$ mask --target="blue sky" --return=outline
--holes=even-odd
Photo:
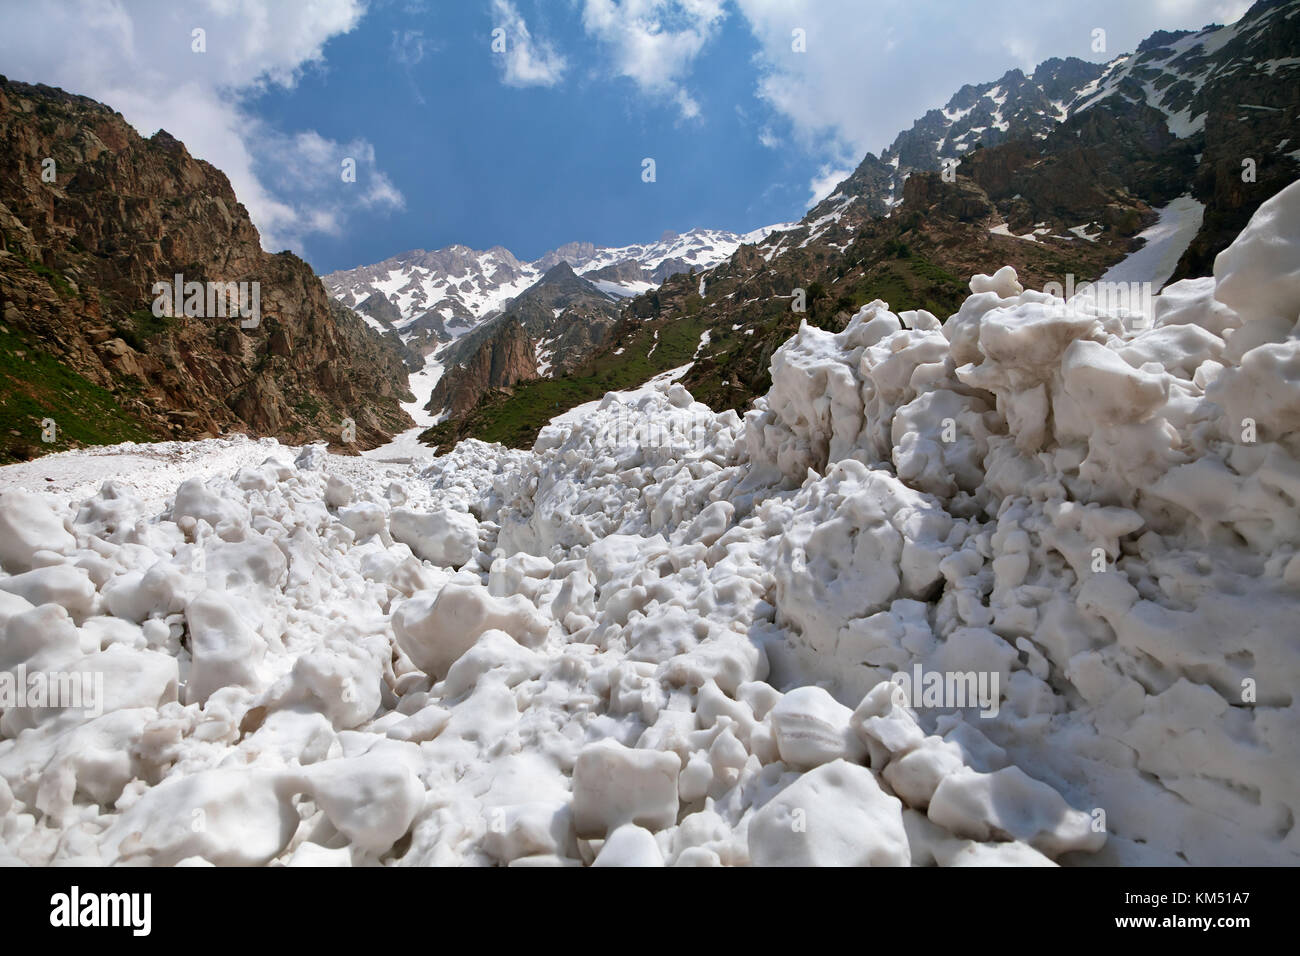
[[[798,217],[856,165],[866,150],[879,151],[925,110],[942,105],[962,84],[987,81],[1055,55],[1109,60],[1157,29],[1194,28],[1238,18],[1248,0],[981,0],[273,0],[0,0],[0,71],[12,78],[55,85],[110,103],[146,136],[163,126],[227,174],[270,249],[292,248],[321,272],[367,264],[415,247],[503,245],[527,259],[570,240],[623,245],[698,226],[742,231]],[[356,160],[356,183],[341,181],[343,158]],[[642,182],[643,158],[656,161],[656,183]],[[1092,49],[1095,29],[1106,30],[1106,49]],[[805,37],[805,53],[792,49],[796,29]],[[505,42],[505,52],[493,52],[494,29]]]
[[[752,70],[738,70],[759,48],[738,18],[724,20],[696,65],[692,94],[700,114],[688,119],[671,96],[646,95],[630,78],[609,78],[587,63],[579,10],[564,4],[518,5],[532,13],[533,31],[573,39],[562,81],[555,86],[509,86],[501,81],[503,66],[491,52],[493,18],[487,5],[448,2],[413,16],[396,5],[372,11],[359,29],[328,42],[325,68],[308,71],[294,89],[271,88],[252,107],[283,130],[314,129],[333,139],[363,138],[373,145],[376,163],[405,196],[404,212],[373,207],[353,219],[346,235],[312,239],[312,264],[325,269],[372,261],[401,250],[461,243],[480,249],[499,244],[530,260],[569,240],[621,245],[700,225],[741,231],[800,215],[806,207],[815,160],[799,150],[765,148],[758,140],[764,109],[755,94]],[[642,161],[655,159],[656,182],[642,182]],[[406,50],[407,64],[393,60],[394,44]]]

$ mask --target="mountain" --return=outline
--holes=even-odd
[[[115,111],[86,97],[0,78],[0,340],[0,457],[23,458],[43,450],[127,440],[206,437],[226,431],[340,442],[347,418],[355,424],[355,447],[372,448],[413,423],[399,403],[409,397],[403,346],[372,331],[352,312],[331,299],[309,266],[289,251],[269,255],[224,174],[188,151],[164,130],[145,140]],[[175,284],[177,274],[202,292],[177,310],[171,291],[161,295],[157,283]],[[230,290],[241,294],[249,319],[212,314]]]
[[[812,209],[805,220],[819,221],[852,207],[854,221],[887,213],[902,201],[904,182],[916,171],[940,171],[945,160],[963,161],[977,149],[1015,141],[1044,141],[1072,120],[1128,110],[1147,117],[1142,128],[1113,129],[1107,147],[1122,151],[1147,144],[1166,154],[1155,160],[1176,184],[1207,205],[1203,231],[1191,245],[1175,276],[1203,275],[1216,253],[1234,238],[1261,202],[1291,182],[1300,152],[1300,137],[1291,134],[1300,102],[1300,9],[1294,0],[1259,0],[1236,24],[1208,26],[1199,31],[1156,31],[1135,50],[1102,66],[1073,58],[1045,60],[1030,76],[1014,69],[995,82],[961,88],[942,110],[930,110],[878,157],[870,153],[829,198]],[[1250,158],[1260,189],[1242,189],[1243,161]],[[1054,140],[1059,154],[1063,139]]]
[[[416,398],[435,417],[459,418],[492,389],[510,387],[522,380],[557,375],[571,370],[603,340],[621,311],[621,300],[652,290],[673,274],[686,274],[724,260],[743,244],[757,240],[771,230],[761,229],[743,235],[697,228],[683,234],[667,231],[656,242],[618,247],[600,247],[588,242],[571,242],[525,264],[502,246],[480,252],[461,245],[433,251],[413,250],[372,265],[327,274],[321,279],[338,302],[354,308],[376,331],[397,337],[412,357],[411,366],[433,390]],[[523,358],[516,325],[530,343],[532,358]]]
[[[375,264],[326,274],[321,278],[331,295],[347,306],[359,308],[375,296],[392,304],[400,318],[388,320],[402,335],[429,350],[463,334],[484,318],[498,313],[557,265],[564,262],[578,274],[588,277],[603,291],[616,298],[635,295],[662,282],[668,275],[706,267],[728,258],[741,244],[760,238],[765,229],[742,235],[717,230],[693,229],[683,235],[667,231],[656,242],[618,247],[602,247],[586,242],[568,243],[530,262],[522,262],[500,245],[481,252],[459,244],[434,251],[412,250]],[[379,315],[370,309],[364,311],[381,324]]]
[[[422,434],[422,440],[442,447],[469,436],[529,447],[543,423],[560,410],[688,363],[684,383],[696,397],[717,409],[743,409],[769,388],[771,356],[804,322],[829,330],[843,328],[858,305],[879,298],[904,315],[921,309],[937,317],[952,314],[968,294],[965,279],[995,263],[1013,265],[1028,288],[1095,280],[1145,245],[1144,233],[1189,207],[1190,226],[1167,271],[1146,277],[1159,284],[1205,273],[1258,207],[1300,174],[1300,0],[1260,0],[1235,24],[1182,33],[1157,32],[1128,54],[1103,65],[1071,59],[1047,60],[1029,75],[1013,70],[994,82],[961,88],[943,108],[924,115],[880,156],[867,154],[854,172],[797,223],[781,227],[692,276],[676,275],[627,302],[614,329],[566,375],[486,396],[462,420],[448,419]],[[799,289],[806,311],[794,310]],[[956,162],[946,177],[945,160]]]

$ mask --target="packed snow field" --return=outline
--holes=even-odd
[[[774,357],[771,393],[746,415],[714,414],[670,381],[549,426],[529,453],[469,442],[431,462],[401,465],[239,439],[55,457],[0,472],[0,671],[12,677],[102,675],[98,699],[6,706],[0,719],[0,863],[429,865],[433,864],[598,865],[1298,863],[1300,726],[1293,694],[1300,675],[1300,183],[1266,203],[1209,278],[1172,284],[1156,301],[1154,325],[1022,288],[1010,268],[971,280],[972,295],[948,322],[871,302],[837,335],[804,326]],[[910,693],[896,675],[939,674],[945,695]],[[993,695],[955,701],[956,674]]]

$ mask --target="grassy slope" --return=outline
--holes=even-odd
[[[556,414],[601,397],[608,391],[637,387],[656,374],[693,361],[703,330],[710,329],[710,342],[687,383],[697,399],[718,410],[743,407],[768,388],[770,355],[807,319],[811,324],[834,328],[836,312],[851,311],[876,298],[886,299],[896,311],[925,308],[942,317],[954,313],[969,291],[956,277],[919,255],[908,253],[899,258],[880,262],[863,275],[851,274],[831,283],[824,298],[815,300],[806,314],[791,313],[787,298],[771,298],[752,302],[740,313],[730,313],[713,322],[697,296],[684,317],[651,322],[619,341],[621,355],[601,349],[587,364],[567,377],[531,381],[491,395],[468,417],[431,428],[421,435],[425,442],[446,447],[467,436],[520,448],[530,448],[542,426]],[[743,324],[754,333],[731,329],[732,324]]]
[[[446,445],[469,435],[490,442],[498,442],[513,447],[530,447],[542,426],[554,416],[577,405],[600,398],[609,391],[636,387],[661,372],[687,364],[695,353],[702,331],[708,326],[698,314],[683,319],[649,324],[636,330],[619,356],[603,350],[571,375],[555,379],[537,379],[492,394],[469,415],[459,421],[443,423],[424,432],[421,437],[427,444]],[[657,348],[654,334],[657,329],[659,333]]]
[[[88,445],[99,445],[156,438],[150,431],[124,410],[110,392],[94,384],[55,359],[42,346],[0,326],[0,463],[25,460],[39,454]],[[42,441],[41,421],[48,417],[56,423],[56,441],[48,444]]]

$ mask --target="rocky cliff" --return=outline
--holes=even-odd
[[[401,349],[330,298],[309,266],[289,251],[269,255],[223,173],[189,154],[183,144],[162,130],[145,140],[117,112],[88,98],[0,78],[0,295],[3,299],[0,425],[0,455],[18,457],[75,444],[164,437],[193,438],[232,430],[296,441],[323,439],[356,449],[374,446],[412,423],[398,403],[410,399]],[[244,309],[256,318],[214,314],[223,297],[200,292],[194,310],[176,309],[155,284],[174,283],[178,274],[186,284],[244,283]],[[42,442],[42,422],[53,422],[54,442]],[[355,440],[341,443],[347,419],[354,423]]]
[[[448,368],[433,391],[426,409],[435,413],[446,413],[453,418],[463,418],[489,391],[509,388],[517,383],[537,377],[537,365],[532,341],[518,321],[508,314],[476,330],[467,339],[461,362]]]

